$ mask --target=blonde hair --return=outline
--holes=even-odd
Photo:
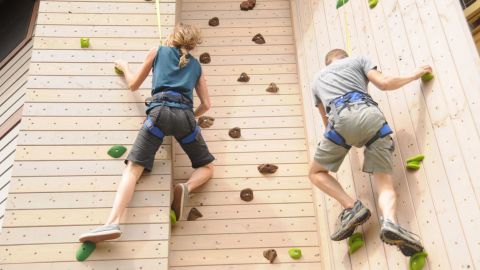
[[[348,57],[348,56],[347,52],[341,49],[333,49],[326,54],[325,59],[325,63],[327,66],[332,63],[333,60],[336,59],[342,59]]]
[[[201,37],[201,32],[196,26],[180,23],[175,26],[175,27],[172,33],[167,40],[167,45],[175,47],[180,50],[181,56],[178,64],[180,68],[182,68],[187,65],[189,61],[188,56],[190,51],[194,49],[196,46],[202,42]]]

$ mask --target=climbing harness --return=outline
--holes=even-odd
[[[161,130],[161,129],[156,126],[155,125],[151,117],[149,116],[148,116],[144,123],[144,127],[152,134],[159,138],[160,139],[164,139],[165,135]],[[186,135],[186,136],[179,140],[180,145],[181,144],[187,144],[193,142],[196,138],[200,130],[199,126],[196,125],[192,132]]]
[[[358,104],[363,104],[378,106],[378,104],[366,93],[358,91],[351,91],[342,96],[336,98],[331,101],[328,105],[326,109],[333,117],[333,121],[329,121],[325,132],[324,137],[328,139],[334,143],[343,147],[347,149],[351,149],[351,145],[348,145],[342,135],[334,129],[334,124],[338,121],[340,112],[346,108],[350,109],[351,106]],[[364,146],[369,146],[377,140],[386,136],[393,133],[392,129],[389,127],[388,123],[385,122],[382,126],[377,132]]]

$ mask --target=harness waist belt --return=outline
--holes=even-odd
[[[145,100],[145,105],[148,107],[153,104],[157,104],[168,105],[169,101],[171,103],[175,103],[180,105],[184,108],[189,109],[193,108],[193,104],[191,100],[180,93],[175,91],[164,91],[157,93],[150,97]]]
[[[161,130],[161,129],[156,126],[150,116],[148,116],[144,123],[144,127],[151,133],[162,140],[165,136],[165,135]],[[193,142],[196,138],[200,130],[199,126],[196,125],[193,131],[181,139],[180,139],[179,143],[182,144],[187,144]]]

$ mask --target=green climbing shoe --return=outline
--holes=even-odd
[[[302,257],[302,253],[300,249],[298,248],[290,248],[288,252],[290,257],[293,259],[297,260],[301,258]]]
[[[177,221],[177,218],[175,213],[171,208],[170,213],[170,219],[171,225],[175,225]]]
[[[116,74],[121,75],[125,74],[124,73],[123,71],[116,67],[114,67],[114,69],[116,73]]]
[[[428,73],[424,74],[421,78],[424,83],[428,82],[434,78],[434,75],[431,73]]]
[[[363,246],[364,244],[363,234],[359,232],[355,233],[349,237],[348,242],[349,250],[349,254],[352,254]]]
[[[378,3],[378,0],[369,0],[368,3],[369,3],[369,7],[372,9],[375,8]]]
[[[422,270],[425,264],[425,259],[428,255],[428,253],[424,252],[419,252],[410,257],[409,264],[409,269],[412,270]]]
[[[87,259],[92,253],[95,249],[96,248],[96,244],[93,242],[88,241],[83,243],[82,244],[77,250],[76,255],[77,262],[78,261],[83,261]]]
[[[120,145],[115,145],[110,148],[107,153],[112,157],[114,158],[118,158],[122,156],[126,151],[127,150],[124,146]]]
[[[89,38],[80,38],[81,49],[82,48],[89,48]]]
[[[344,4],[348,3],[349,0],[337,0],[336,8],[338,9],[344,5]]]
[[[408,163],[413,162],[419,162],[423,161],[425,156],[422,154],[420,154],[409,158],[406,162]]]

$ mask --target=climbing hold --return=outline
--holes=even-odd
[[[257,44],[265,44],[266,42],[263,36],[259,33],[255,35],[252,39],[252,41],[256,43]]]
[[[256,0],[246,0],[248,1],[243,1],[240,5],[240,9],[244,11],[252,10],[255,6],[256,4]]]
[[[364,241],[362,233],[358,232],[351,235],[348,240],[349,252],[349,254],[352,254],[364,245]]]
[[[96,248],[96,244],[94,242],[86,241],[88,242],[83,242],[79,248],[77,249],[76,256],[77,261],[83,261],[87,259],[92,253],[95,249]]]
[[[273,262],[276,258],[277,257],[277,253],[275,249],[268,249],[263,251],[263,255],[266,259],[270,261],[270,263],[274,263]]]
[[[288,252],[291,258],[297,260],[301,258],[302,254],[300,249],[298,248],[290,248]]]
[[[198,123],[201,128],[208,128],[212,126],[215,120],[213,117],[206,116],[202,116],[198,118]]]
[[[249,188],[245,188],[247,189],[243,189],[240,193],[240,198],[244,201],[248,202],[253,200],[254,199],[253,190]]]
[[[420,162],[424,160],[425,156],[422,154],[420,154],[409,158],[406,162],[408,163],[413,162]]]
[[[375,8],[378,3],[378,0],[368,0],[369,6],[371,9]]]
[[[424,83],[428,82],[434,78],[434,75],[433,74],[429,72],[429,73],[424,74],[421,78]]]
[[[120,145],[114,145],[109,149],[107,153],[112,157],[114,158],[118,158],[122,156],[126,151],[127,150],[124,146]]]
[[[90,43],[89,42],[89,38],[80,38],[81,49],[82,48],[89,48]]]
[[[278,166],[271,164],[262,164],[257,167],[257,168],[260,173],[265,174],[272,174],[276,172],[278,168]]]
[[[202,53],[199,58],[201,63],[206,64],[210,63],[211,62],[211,58],[209,54],[210,53],[205,53],[207,52],[203,53]]]
[[[338,9],[344,5],[344,4],[348,3],[349,0],[337,0],[336,8]]]
[[[240,138],[241,136],[241,129],[239,127],[235,127],[231,129],[230,128],[229,133],[228,133],[231,138]]]
[[[125,73],[117,67],[114,67],[114,69],[116,73],[116,74],[121,75],[122,75]]]
[[[175,225],[177,221],[176,215],[174,211],[171,209],[170,212],[170,219],[171,225]]]
[[[218,17],[214,17],[209,20],[209,25],[213,27],[215,27],[219,25],[219,19]]]
[[[425,259],[428,255],[429,254],[423,251],[421,252],[419,252],[410,257],[409,264],[409,269],[412,270],[422,270],[425,264]]]
[[[270,84],[266,90],[268,92],[273,93],[277,93],[279,89],[277,85],[276,84],[272,82],[271,84],[270,82]]]
[[[187,220],[190,221],[194,221],[199,218],[203,217],[202,213],[197,209],[194,207],[193,209],[192,207],[188,215]]]
[[[250,78],[244,71],[237,80],[239,82],[247,82],[251,79]]]
[[[420,162],[422,162],[424,158],[424,155],[420,154],[415,156],[414,156],[407,159],[406,164],[406,168],[410,170],[418,170],[420,167]]]

